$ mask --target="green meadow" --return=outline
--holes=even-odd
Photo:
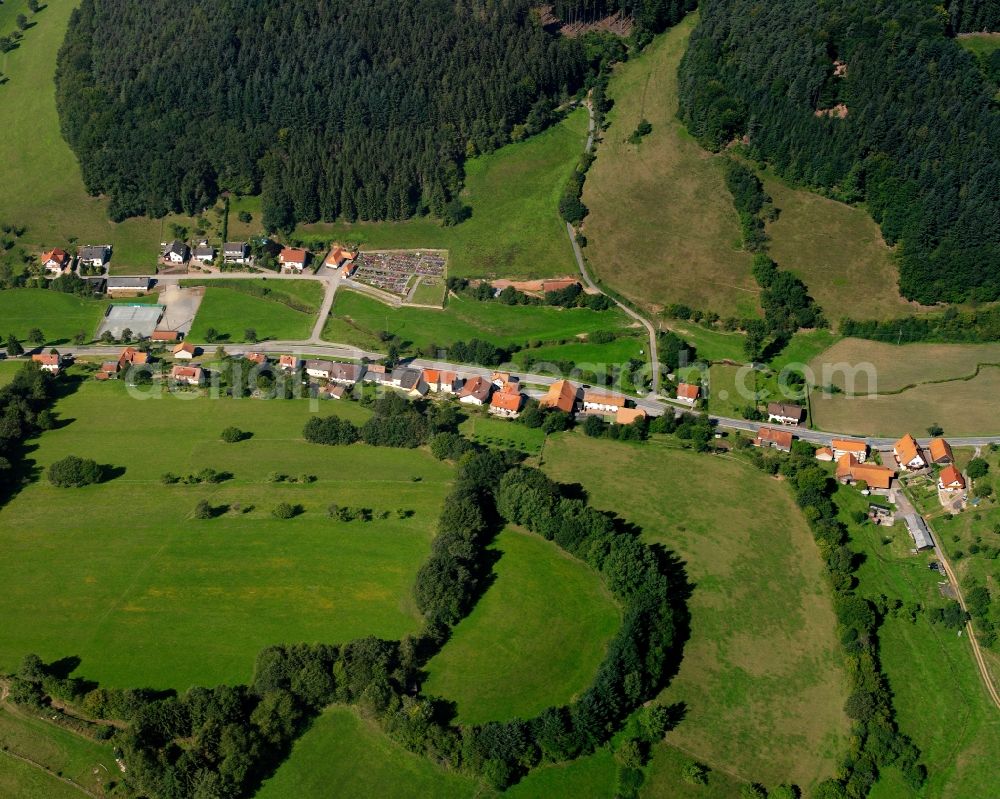
[[[310,337],[315,320],[315,314],[296,309],[276,299],[257,297],[234,288],[216,285],[205,288],[205,294],[188,337],[193,341],[206,341],[208,329],[214,328],[220,341],[231,343],[245,341],[245,330],[253,327],[259,340],[305,340]],[[311,286],[315,281],[301,281]]]
[[[324,340],[370,348],[385,349],[378,335],[387,330],[401,339],[406,350],[422,349],[434,344],[445,348],[455,342],[477,338],[499,346],[524,345],[532,341],[572,341],[579,335],[601,330],[620,330],[627,326],[628,319],[620,310],[598,311],[577,308],[567,309],[549,306],[513,306],[452,296],[445,309],[392,308],[366,295],[341,289],[337,294],[332,311],[323,331]]]
[[[900,730],[911,737],[921,750],[921,760],[928,769],[928,782],[921,792],[914,792],[895,769],[887,769],[871,791],[871,799],[960,799],[996,794],[996,764],[1000,758],[1000,717],[984,689],[966,637],[942,626],[931,624],[923,611],[915,621],[889,614],[879,631],[881,665],[888,681]],[[911,554],[912,541],[902,523],[891,528],[857,527],[850,518],[851,511],[865,508],[868,500],[852,489],[841,488],[836,495],[841,517],[850,530],[852,548],[865,556],[858,573],[862,592],[867,596],[884,596],[929,608],[944,605],[937,572],[927,569],[933,553]]]
[[[582,152],[586,140],[587,113],[580,108],[541,134],[466,162],[466,179],[462,199],[472,208],[472,218],[455,227],[443,227],[438,220],[426,217],[398,223],[368,222],[305,225],[295,232],[297,237],[323,241],[333,239],[360,244],[364,249],[429,247],[449,249],[449,274],[453,276],[474,276],[535,278],[576,273],[576,266],[564,226],[558,214],[558,199]]]
[[[429,695],[446,697],[456,702],[459,723],[474,723],[518,717],[529,718],[554,705],[566,704],[590,684],[605,653],[606,643],[619,625],[619,612],[597,573],[540,536],[509,528],[500,533],[494,547],[500,558],[494,566],[495,581],[467,618],[459,624],[443,649],[427,666],[429,677],[422,690]]]
[[[502,794],[496,794],[477,780],[436,765],[427,759],[409,752],[383,734],[376,725],[348,707],[332,707],[325,712],[296,744],[289,758],[258,792],[257,799],[325,799],[331,795],[331,786],[336,786],[337,794],[362,799],[421,799],[432,796],[436,799],[475,799],[479,797],[504,796],[513,799],[578,799],[582,797],[611,797],[615,787],[615,765],[610,752],[605,749],[566,764],[545,766],[532,771],[525,779]]]
[[[501,449],[513,449],[529,455],[540,455],[545,439],[545,434],[541,429],[528,427],[518,423],[490,416],[486,413],[473,413],[460,425],[460,432],[468,438],[479,443]]]
[[[40,328],[45,336],[47,345],[63,345],[69,343],[77,333],[83,332],[88,340],[92,339],[109,303],[86,299],[46,289],[9,289],[0,291],[0,335],[5,340],[11,332],[23,342],[31,328]]]
[[[551,437],[545,447],[545,470],[560,482],[581,484],[595,507],[612,511],[641,527],[646,540],[662,544],[682,559],[694,592],[688,601],[692,626],[678,674],[660,696],[661,703],[683,703],[685,716],[667,740],[692,758],[739,779],[772,785],[791,780],[808,793],[817,782],[834,775],[847,746],[848,721],[842,710],[847,686],[835,632],[835,619],[819,552],[788,490],[780,482],[733,458],[695,454],[658,439],[644,445],[607,442],[572,433]],[[654,764],[663,757],[656,747]]]
[[[258,649],[282,641],[343,641],[370,634],[396,639],[419,628],[420,620],[409,594],[416,570],[427,554],[452,471],[425,451],[308,445],[300,432],[311,412],[308,400],[208,400],[172,396],[142,400],[128,396],[124,384],[87,382],[55,406],[61,427],[43,434],[30,454],[33,481],[0,510],[0,583],[5,587],[0,597],[0,670],[13,670],[27,651],[49,660],[74,655],[83,659],[79,674],[112,686],[186,687],[248,681]],[[40,475],[48,464],[69,454],[92,458],[119,471],[106,483],[75,490],[54,488]],[[160,477],[168,471],[182,476],[206,468],[230,472],[233,478],[214,485],[164,485]],[[375,521],[343,523],[327,517],[330,503],[374,509]],[[303,506],[303,514],[284,522],[271,517],[271,509],[282,501]],[[230,424],[254,434],[238,444],[222,443],[219,433]],[[335,412],[361,422],[369,413],[355,403],[341,403]],[[192,511],[201,499],[210,502],[218,517],[195,521]],[[313,483],[270,482],[273,473],[316,476]],[[398,509],[414,511],[410,518],[398,519]]]

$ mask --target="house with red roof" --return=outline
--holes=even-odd
[[[790,452],[793,440],[793,436],[792,432],[775,428],[765,427],[761,427],[758,432],[758,436],[753,441],[754,446],[762,448],[772,448],[786,453]]]
[[[285,248],[280,251],[278,258],[278,262],[285,268],[295,272],[302,272],[308,261],[309,255],[309,251],[299,248]]]
[[[56,352],[51,353],[41,353],[32,355],[32,361],[40,365],[41,370],[54,374],[58,374],[61,370],[63,361],[61,355]]]
[[[943,468],[939,476],[938,485],[939,489],[947,492],[952,493],[966,490],[966,482],[963,475],[952,463]]]
[[[170,376],[173,381],[193,386],[200,386],[204,381],[204,371],[200,367],[192,366],[186,366],[177,364],[172,367]]]
[[[693,407],[697,401],[700,395],[700,386],[696,384],[691,384],[682,382],[678,384],[676,398],[680,401],[685,403]]]
[[[566,413],[573,413],[576,407],[578,390],[574,385],[567,380],[558,380],[550,386],[545,396],[539,400],[539,407],[544,408],[553,408]]]
[[[489,414],[505,418],[516,418],[519,414],[524,399],[516,384],[508,382],[503,389],[494,393],[490,401]]]
[[[71,258],[69,254],[63,250],[56,248],[42,254],[40,258],[43,267],[47,273],[58,275],[68,270],[71,264]]]

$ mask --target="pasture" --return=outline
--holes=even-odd
[[[640,56],[616,67],[607,92],[615,104],[608,116],[610,127],[603,133],[584,187],[583,202],[591,210],[582,227],[589,243],[584,251],[593,275],[647,310],[655,312],[670,303],[681,302],[693,308],[736,317],[758,316],[758,287],[750,272],[751,256],[742,250],[738,218],[723,179],[720,159],[703,150],[677,119],[677,68],[699,16],[693,14],[651,43]],[[626,141],[642,118],[650,122],[653,130],[636,145]]]
[[[420,627],[410,591],[417,568],[425,560],[452,470],[423,451],[311,445],[301,440],[301,430],[310,413],[308,400],[214,400],[186,395],[141,400],[128,397],[124,384],[87,382],[55,407],[61,426],[42,435],[30,454],[33,481],[0,510],[0,584],[5,585],[0,600],[0,669],[12,670],[26,652],[37,652],[45,661],[75,654],[83,660],[78,673],[110,686],[178,688],[249,681],[255,655],[265,645],[286,641],[344,641],[370,634],[396,639]],[[110,481],[80,489],[55,489],[41,475],[48,464],[72,453],[118,469]],[[232,473],[232,478],[218,484],[164,485],[160,477],[168,471],[181,476],[207,468]],[[330,503],[375,510],[375,521],[342,523],[327,517]],[[277,521],[270,512],[279,501],[303,506],[301,516]],[[253,433],[249,440],[227,445],[218,436],[229,425]],[[339,403],[335,413],[361,422],[369,413],[355,403]],[[217,518],[196,521],[192,513],[200,499],[211,503]],[[315,482],[273,482],[276,473],[315,476]],[[410,518],[399,518],[399,509],[414,511]]]
[[[602,330],[619,330],[626,327],[629,320],[620,310],[598,311],[577,308],[569,309],[547,306],[513,306],[459,297],[451,297],[444,311],[418,308],[391,308],[368,296],[340,288],[323,332],[324,340],[380,350],[386,346],[379,339],[380,332],[388,330],[402,341],[406,350],[425,349],[433,345],[446,348],[457,341],[468,341],[475,338],[503,347],[535,341],[569,341],[581,334]]]
[[[419,799],[430,796],[442,799],[474,799],[481,797],[499,796],[478,781],[436,765],[427,759],[409,752],[383,734],[377,726],[346,707],[332,707],[325,712],[296,744],[290,757],[258,792],[257,799],[327,799],[332,786],[337,786],[338,794],[365,799]],[[535,770],[525,779],[501,795],[513,799],[576,799],[581,796],[596,797],[612,796],[615,783],[615,764],[609,751],[602,750],[566,764],[546,766]]]
[[[529,455],[537,455],[541,453],[545,438],[544,432],[538,428],[531,428],[518,423],[489,416],[485,413],[470,413],[460,426],[460,432],[471,440],[501,449],[513,449]]]
[[[548,707],[567,703],[590,685],[620,620],[616,605],[595,571],[539,536],[509,528],[501,532],[493,548],[500,557],[493,569],[495,581],[467,618],[460,622],[441,652],[426,665],[429,676],[422,690],[427,695],[446,697],[456,703],[459,724],[532,717]]]
[[[540,372],[539,365],[546,364],[556,365],[562,362],[573,362],[578,368],[590,371],[603,371],[608,366],[627,365],[632,358],[648,364],[648,338],[635,336],[621,336],[613,341],[605,344],[582,341],[565,344],[555,344],[522,350],[514,354],[512,360],[521,368],[536,373]]]
[[[266,298],[247,293],[239,288],[224,285],[219,281],[205,288],[205,294],[188,337],[193,341],[206,341],[206,334],[210,327],[217,332],[219,341],[230,343],[245,341],[245,330],[253,327],[259,340],[304,340],[309,339],[322,296],[322,285],[316,281],[286,281],[278,286],[273,296]],[[282,300],[287,296],[292,296],[294,308]],[[291,295],[285,289],[285,284],[296,287]],[[313,313],[298,309],[305,306],[313,307]]]
[[[898,273],[891,250],[885,243],[878,226],[863,207],[848,205],[790,185],[769,171],[761,172],[765,189],[780,212],[778,218],[766,226],[771,239],[770,254],[780,267],[791,272],[803,281],[831,324],[836,326],[845,315],[855,319],[880,319],[912,314],[927,309],[902,297],[898,290]]]
[[[784,389],[780,386],[777,373],[766,373],[747,367],[739,367],[723,364],[713,364],[709,369],[708,409],[711,414],[733,418],[741,418],[743,410],[748,407],[755,407],[765,411],[768,402],[805,402]]]
[[[101,743],[32,715],[30,710],[0,702],[0,795],[29,799],[36,797],[60,797],[64,794],[79,797],[79,789],[71,788],[53,775],[58,774],[101,796],[105,782],[119,774],[111,746]],[[15,755],[33,761],[38,766],[31,766],[15,759]]]
[[[75,156],[62,137],[55,102],[54,79],[57,53],[61,46],[71,12],[77,4],[71,0],[49,0],[31,20],[35,24],[27,30],[19,47],[0,57],[0,67],[8,80],[0,88],[0,115],[4,120],[4,136],[0,138],[0,163],[5,164],[4,189],[0,193],[0,220],[27,226],[22,242],[39,251],[56,246],[71,248],[73,243],[113,243],[112,269],[117,273],[152,272],[160,244],[169,234],[169,222],[191,225],[190,218],[172,216],[159,220],[138,217],[116,225],[107,218],[105,200],[87,194]],[[15,15],[26,10],[25,0],[14,0],[0,7],[0,28],[4,34],[12,27]]]
[[[46,339],[47,346],[68,344],[78,332],[84,333],[88,341],[92,339],[108,305],[107,301],[96,301],[46,289],[0,289],[0,335],[5,341],[7,336],[12,333],[20,339],[25,348],[30,349],[24,341],[31,328],[40,328]]]
[[[555,480],[583,485],[594,507],[614,511],[641,527],[646,540],[662,544],[681,558],[694,589],[690,599],[691,627],[679,673],[659,698],[666,703],[684,702],[686,715],[669,739],[693,758],[738,778],[772,785],[789,779],[808,793],[815,783],[834,774],[847,745],[848,721],[843,712],[846,689],[830,596],[817,547],[789,492],[780,482],[735,459],[694,454],[657,439],[640,446],[594,440],[575,433],[550,438],[545,451],[545,469]]]
[[[1000,756],[1000,720],[983,687],[966,639],[939,625],[931,625],[925,613],[919,613],[916,622],[890,615],[879,629],[881,667],[887,677],[899,726],[918,746],[929,773],[928,783],[920,793],[912,791],[895,768],[885,770],[869,795],[874,799],[951,799],[989,795],[995,790],[995,764]],[[892,528],[858,527],[850,520],[850,512],[864,507],[868,500],[851,489],[841,488],[835,496],[843,522],[849,526],[852,549],[866,555],[858,572],[862,592],[869,597],[882,594],[927,607],[942,606],[937,574],[926,567],[933,553],[911,554],[909,534],[900,524]]]
[[[931,424],[940,424],[948,435],[960,436],[992,433],[1000,430],[996,412],[995,398],[1000,387],[1000,344],[908,344],[899,346],[857,339],[844,339],[811,361],[815,385],[822,387],[831,384],[847,391],[828,395],[818,388],[812,392],[811,403],[814,424],[819,428],[863,435],[899,435],[909,430],[920,434]],[[854,397],[848,396],[851,386],[843,365],[864,365],[854,382]],[[865,395],[870,388],[880,393],[873,397]]]
[[[465,162],[466,179],[462,199],[473,211],[470,219],[454,227],[444,227],[436,218],[426,217],[400,222],[319,223],[300,227],[294,235],[307,240],[356,242],[366,249],[389,249],[440,248],[449,250],[448,275],[460,277],[515,277],[529,279],[575,273],[576,265],[564,226],[558,214],[558,202],[564,186],[584,149],[588,114],[580,108],[543,133]]]

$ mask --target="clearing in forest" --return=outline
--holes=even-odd
[[[692,13],[678,25],[653,41],[642,55],[616,67],[607,92],[615,104],[608,116],[610,124],[596,150],[597,158],[587,176],[582,201],[591,210],[582,227],[589,243],[584,251],[593,274],[606,285],[652,311],[674,302],[725,316],[758,316],[758,287],[750,273],[751,255],[741,249],[739,221],[722,176],[721,159],[703,150],[677,119],[677,68],[698,17]],[[653,130],[637,145],[626,141],[643,118],[650,122]]]

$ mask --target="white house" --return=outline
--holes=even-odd
[[[223,261],[227,264],[246,264],[250,260],[249,255],[249,248],[246,242],[226,242],[223,248]]]
[[[831,440],[831,447],[833,451],[833,458],[838,461],[846,454],[850,454],[860,463],[864,463],[868,455],[868,446],[865,441],[853,439],[842,439],[836,438]]]
[[[80,264],[92,267],[102,268],[109,262],[111,255],[111,245],[86,245],[81,247],[78,254]]]
[[[70,266],[70,256],[64,250],[56,248],[41,255],[40,259],[43,267],[47,273],[60,274]]]
[[[917,442],[910,434],[906,434],[894,444],[893,452],[902,470],[918,470],[927,466],[927,462],[924,458]]]
[[[799,425],[802,421],[804,417],[804,409],[799,405],[791,403],[785,403],[773,402],[768,404],[768,421],[771,423],[776,423],[784,425]]]
[[[492,393],[494,386],[492,382],[480,376],[476,376],[467,380],[458,395],[460,403],[478,406],[482,406],[488,402]]]
[[[44,353],[42,354],[36,354],[32,355],[32,361],[39,364],[42,371],[58,374],[61,370],[62,366],[62,356],[57,353]]]
[[[172,354],[175,359],[189,360],[195,357],[196,351],[196,347],[190,343],[184,342],[175,346],[172,350]]]
[[[192,366],[173,365],[171,372],[171,379],[179,383],[195,386],[201,385],[204,380],[204,372],[200,367]]]
[[[278,261],[283,267],[300,273],[305,268],[309,254],[307,250],[296,248],[283,248],[278,257]]]
[[[678,385],[676,398],[681,401],[693,407],[698,400],[700,393],[700,386],[683,382]]]
[[[216,253],[215,248],[210,245],[205,241],[201,241],[194,249],[193,255],[194,259],[206,264],[214,262]]]
[[[190,252],[188,247],[185,243],[175,239],[168,244],[165,244],[162,254],[163,259],[171,263],[177,264],[181,264],[185,263],[189,260]]]

